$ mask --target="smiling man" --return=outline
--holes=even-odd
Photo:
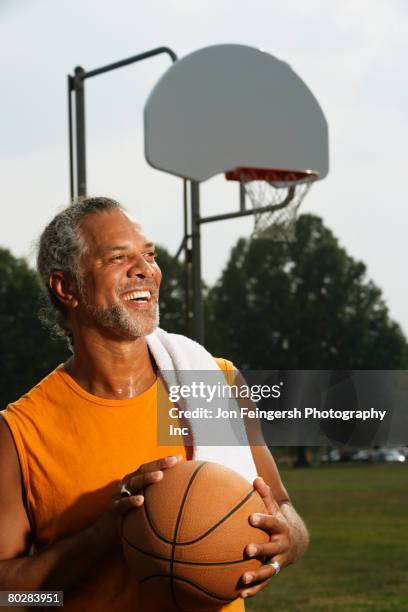
[[[65,335],[74,354],[25,395],[4,410],[0,423],[0,590],[64,590],[64,608],[74,611],[128,611],[159,612],[152,602],[147,601],[127,569],[121,552],[119,530],[122,516],[131,509],[143,505],[142,489],[166,477],[166,471],[181,461],[191,459],[191,449],[181,441],[178,447],[157,446],[156,385],[162,384],[158,368],[145,339],[156,330],[159,320],[158,300],[161,272],[155,260],[154,246],[119,204],[107,198],[90,198],[76,202],[57,215],[44,230],[39,243],[38,270],[49,302],[45,317],[50,327]],[[242,577],[241,598],[222,608],[230,612],[243,610],[243,599],[256,595],[280,569],[297,560],[306,549],[308,538],[306,529],[290,502],[271,454],[265,446],[253,446],[251,452],[258,476],[254,483],[265,502],[266,514],[253,516],[250,521],[270,533],[270,541],[261,547],[248,543],[246,554],[268,559],[260,569]],[[225,368],[225,360],[217,360],[218,365]]]

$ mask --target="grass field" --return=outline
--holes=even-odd
[[[341,465],[304,469],[281,470],[282,476],[292,498],[293,503],[308,525],[311,536],[311,543],[307,553],[299,563],[286,569],[259,595],[246,603],[246,612],[294,612],[369,611],[378,612],[393,611],[397,612],[408,611],[408,465]]]

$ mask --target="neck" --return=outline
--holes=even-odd
[[[74,338],[74,355],[65,363],[65,370],[78,384],[91,394],[107,399],[128,399],[136,396],[148,389],[156,381],[156,366],[149,352],[146,340],[143,336],[133,340],[102,337],[98,334],[87,335],[86,341],[80,336]]]

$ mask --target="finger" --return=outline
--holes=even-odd
[[[167,469],[176,465],[182,460],[182,455],[173,455],[161,458],[152,462],[147,463],[140,466],[138,470],[128,476],[134,476],[139,473],[153,472],[162,470]]]
[[[154,483],[159,482],[163,477],[163,471],[159,470],[158,471],[143,473],[135,476],[129,479],[126,483],[126,487],[130,492],[132,496],[136,494],[147,486]]]
[[[115,490],[112,494],[112,501],[118,501],[122,499],[125,499],[131,496],[136,495],[136,492],[131,492],[128,487],[128,483],[126,483],[123,481],[118,481],[116,484]]]
[[[177,455],[167,456],[148,463],[142,465],[136,470],[132,472],[127,474],[122,478],[122,482],[127,482],[131,478],[136,476],[142,473],[151,472],[167,469],[176,465],[182,460],[182,455]]]
[[[242,577],[242,583],[246,585],[250,585],[254,586],[261,582],[269,579],[273,576],[275,572],[274,568],[270,565],[264,565],[257,570],[244,573]]]
[[[243,589],[240,594],[242,598],[246,599],[252,597],[267,586],[268,586],[269,582],[270,582],[271,578],[268,578],[268,579],[251,587]]]
[[[251,524],[256,527],[264,530],[271,534],[275,533],[280,534],[278,533],[287,534],[289,529],[286,520],[281,513],[273,515],[264,514],[258,513],[253,513],[249,519]]]
[[[270,542],[262,544],[250,544],[246,547],[245,551],[247,556],[251,558],[259,558],[264,559],[274,557],[274,556],[286,553],[289,547],[287,542],[283,541],[282,541],[281,537],[277,542]]]
[[[133,496],[117,500],[115,503],[115,509],[118,514],[122,516],[134,508],[138,508],[142,506],[144,502],[144,498],[143,495],[133,495]]]
[[[136,471],[127,475],[123,478],[122,482],[131,494],[134,495],[148,485],[160,481],[163,477],[163,471],[177,465],[182,459],[182,455],[177,455],[173,456],[170,456],[144,464]]]
[[[268,585],[271,579],[278,571],[269,564],[265,564],[258,569],[258,570],[247,572],[242,576],[242,583],[246,585],[246,588],[241,592],[241,596],[245,598],[253,596]],[[278,562],[284,568],[284,559],[280,556],[274,556],[273,560]]]
[[[254,480],[253,485],[261,497],[264,503],[267,510],[270,514],[274,514],[279,510],[279,506],[273,497],[271,491],[270,487],[267,485],[262,477],[259,477]]]

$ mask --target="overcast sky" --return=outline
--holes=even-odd
[[[405,289],[408,215],[406,196],[408,190],[407,155],[408,128],[407,61],[408,3],[403,0],[251,0],[205,0],[132,0],[0,0],[0,44],[2,57],[0,110],[1,124],[0,155],[1,205],[0,245],[19,255],[29,256],[31,247],[47,220],[69,200],[66,77],[79,63],[87,70],[166,44],[181,57],[203,46],[224,43],[239,43],[262,48],[290,64],[315,94],[326,115],[330,132],[330,173],[326,179],[312,188],[301,209],[320,215],[352,256],[367,263],[369,277],[382,289],[391,313],[408,334],[408,293]],[[182,185],[179,179],[150,168],[144,159],[142,114],[144,103],[155,83],[169,66],[169,58],[163,55],[86,82],[88,190],[91,195],[108,195],[121,200],[142,223],[150,236],[174,253],[182,237]],[[210,284],[217,278],[237,237],[250,233],[252,220],[244,219],[203,227],[203,276]],[[217,177],[202,185],[202,213],[210,215],[238,206],[237,186]]]

